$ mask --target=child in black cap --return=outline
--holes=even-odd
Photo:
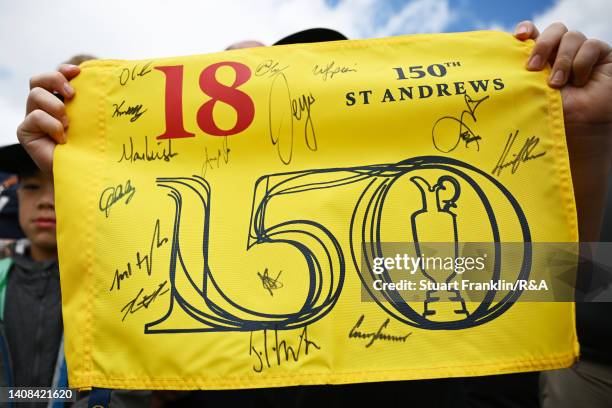
[[[62,343],[63,328],[62,323],[60,286],[57,256],[53,179],[51,175],[42,173],[19,144],[0,147],[0,171],[16,174],[18,178],[17,194],[19,213],[19,224],[27,239],[12,247],[11,256],[0,261],[0,345],[4,370],[0,371],[1,382],[4,386],[19,387],[67,387],[66,372]]]

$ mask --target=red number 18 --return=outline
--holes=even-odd
[[[245,93],[237,88],[249,80],[251,72],[247,66],[241,63],[229,61],[225,61],[210,65],[201,72],[199,79],[200,90],[212,98],[200,107],[197,113],[197,123],[202,131],[213,136],[227,136],[237,134],[245,130],[253,121],[255,108],[252,99]],[[176,66],[159,66],[154,68],[163,72],[166,78],[165,97],[165,110],[166,128],[165,132],[157,137],[158,140],[192,137],[196,134],[186,131],[183,122],[182,99],[183,77],[183,65]],[[235,125],[230,129],[225,130],[218,127],[214,120],[213,111],[215,105],[218,101],[226,103],[236,110],[237,116]],[[217,81],[216,76],[217,69],[224,66],[230,66],[235,72],[235,79],[232,85],[228,86]]]

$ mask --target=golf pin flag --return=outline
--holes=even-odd
[[[547,70],[533,73],[523,68],[534,42],[520,42],[507,33],[485,31],[254,48],[203,55],[135,61],[105,60],[85,62],[73,83],[77,96],[66,105],[71,119],[67,143],[56,148],[54,169],[66,355],[71,386],[140,389],[221,389],[366,382],[496,374],[568,367],[578,356],[573,302],[539,301],[533,295],[550,289],[545,260],[534,251],[536,243],[577,242],[577,223],[559,92],[547,87]]]

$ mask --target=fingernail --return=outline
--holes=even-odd
[[[64,127],[67,127],[69,123],[69,119],[68,119],[67,115],[63,115],[61,118],[61,121]]]
[[[542,60],[542,58],[538,55],[536,54],[531,57],[528,63],[528,68],[531,69],[536,69],[540,68]]]
[[[528,30],[526,26],[525,26],[522,25],[517,27],[514,34],[516,35],[520,35],[525,34],[529,31]]]
[[[74,93],[74,89],[67,83],[64,84],[64,89],[66,93],[68,96],[72,96]]]
[[[563,84],[564,78],[564,72],[561,70],[557,70],[551,75],[551,79],[550,80],[552,84],[559,85]]]

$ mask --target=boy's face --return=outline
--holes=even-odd
[[[38,172],[33,175],[20,177],[20,185],[18,189],[19,217],[20,225],[26,236],[31,242],[33,251],[49,254],[56,253],[57,248],[56,235],[56,223],[54,201],[54,189],[52,176]]]

